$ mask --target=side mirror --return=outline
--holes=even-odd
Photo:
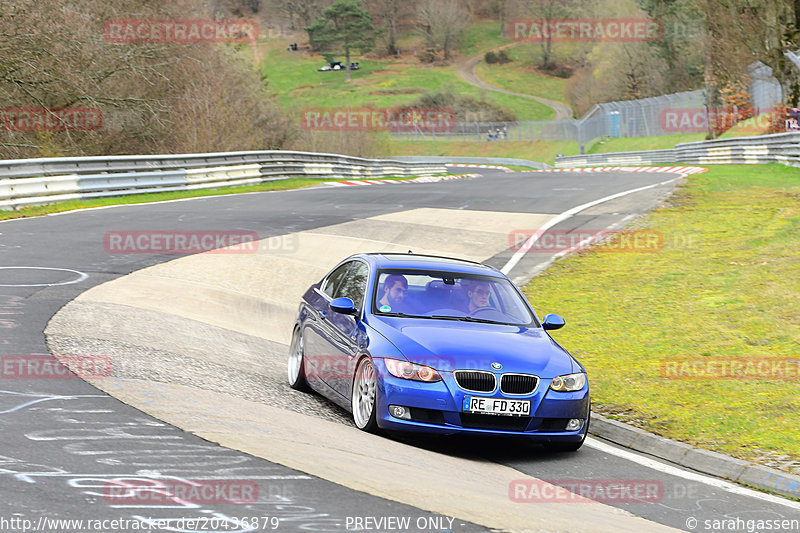
[[[342,297],[334,299],[330,302],[329,306],[332,311],[343,314],[350,315],[356,315],[358,312],[353,301],[347,297]]]
[[[556,330],[562,328],[565,324],[565,320],[560,316],[556,314],[547,314],[544,318],[542,325],[543,329],[548,330]]]

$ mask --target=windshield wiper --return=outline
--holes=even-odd
[[[462,316],[440,315],[434,315],[429,318],[438,319],[453,320],[460,321],[481,323],[498,324],[506,324],[503,322],[496,321],[467,316]]]
[[[379,316],[391,316],[396,317],[417,318],[431,318],[430,316],[409,314],[400,312],[381,312]]]

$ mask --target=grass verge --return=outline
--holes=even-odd
[[[469,157],[500,157],[525,159],[549,164],[553,164],[556,154],[573,155],[578,153],[578,146],[576,142],[564,141],[498,141],[494,142],[446,141],[431,142],[419,141],[390,141],[389,146],[392,155],[464,156]]]
[[[796,251],[800,246],[800,169],[776,165],[740,166],[713,166],[708,172],[694,176],[670,199],[667,207],[656,210],[637,224],[663,233],[664,245],[658,253],[581,253],[561,260],[523,289],[537,310],[563,314],[569,326],[553,335],[589,369],[594,409],[664,436],[746,459],[781,467],[800,458],[800,435],[795,428],[800,405],[799,374],[784,373],[785,380],[743,379],[674,379],[661,366],[686,358],[703,363],[732,361],[738,358],[797,359],[800,352],[800,267]]]
[[[228,187],[187,191],[175,191],[156,193],[137,194],[85,200],[73,200],[44,205],[26,207],[13,211],[0,210],[0,220],[4,220],[33,217],[68,211],[106,206],[135,204],[166,201],[180,199],[244,193],[297,189],[308,187],[323,183],[339,181],[344,179],[289,178],[291,179],[271,181],[257,185]],[[397,180],[404,179],[409,177],[385,177],[380,179]],[[347,179],[357,181],[357,177]]]
[[[616,138],[595,141],[587,150],[588,154],[665,149],[670,149],[674,148],[676,144],[687,142],[703,141],[705,138],[705,133],[686,133],[684,134],[675,134],[652,137]]]

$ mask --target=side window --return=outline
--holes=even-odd
[[[337,286],[334,293],[334,298],[345,297],[350,298],[355,304],[356,308],[360,308],[363,302],[365,294],[368,275],[368,268],[366,264],[360,261],[353,261],[348,264],[349,266],[344,277]]]
[[[349,262],[342,265],[329,274],[322,286],[321,290],[330,297],[333,298],[343,281],[347,277],[346,273],[353,263],[354,262]]]

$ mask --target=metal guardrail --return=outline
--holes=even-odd
[[[800,133],[782,133],[769,135],[712,140],[677,144],[674,149],[599,154],[559,157],[555,161],[556,168],[567,168],[585,166],[649,165],[663,163],[715,164],[751,164],[780,163],[792,166],[800,166]]]
[[[479,158],[471,157],[447,156],[392,156],[397,160],[401,161],[414,162],[440,163],[467,164],[503,165],[522,166],[534,169],[548,169],[552,167],[544,163],[524,159],[491,157],[483,157]]]
[[[447,174],[444,163],[428,161],[411,161],[367,159],[333,154],[281,151],[253,151],[247,152],[143,156],[117,156],[50,158],[0,161],[0,209],[15,209],[26,206],[68,200],[147,193],[224,187],[240,185],[255,185],[266,181],[296,177],[319,178],[377,178],[391,176],[426,176]]]

